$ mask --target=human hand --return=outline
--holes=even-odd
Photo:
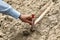
[[[33,20],[32,15],[21,14],[19,18],[20,20],[21,18],[22,22],[25,22],[30,24],[31,26],[33,24],[32,20],[32,18]]]

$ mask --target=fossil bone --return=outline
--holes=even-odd
[[[37,24],[45,15],[51,8],[54,4],[54,2],[52,2],[48,8],[39,16],[40,17],[36,19],[34,23],[35,24]]]

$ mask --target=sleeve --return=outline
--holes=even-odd
[[[3,0],[0,0],[1,1]]]
[[[8,14],[9,15],[17,19],[20,15],[20,13],[16,10],[14,9],[8,4],[3,1],[0,1],[0,13]]]

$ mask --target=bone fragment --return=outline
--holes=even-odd
[[[36,19],[34,23],[35,24],[37,24],[45,15],[51,8],[54,4],[54,2],[52,2],[48,8],[39,16],[40,17]]]

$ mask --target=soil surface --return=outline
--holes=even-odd
[[[31,25],[30,25],[27,23],[25,23],[18,19],[16,19],[8,15],[2,14],[0,14],[0,40],[60,40],[60,0],[54,0],[54,4],[48,12],[40,22],[33,27],[34,30],[33,31],[29,30],[31,29]],[[42,7],[45,5],[50,1],[52,0],[3,0],[6,2],[12,6],[12,7],[18,11],[23,14],[30,14],[34,13],[36,16],[35,20],[40,14],[40,9],[45,7]]]

